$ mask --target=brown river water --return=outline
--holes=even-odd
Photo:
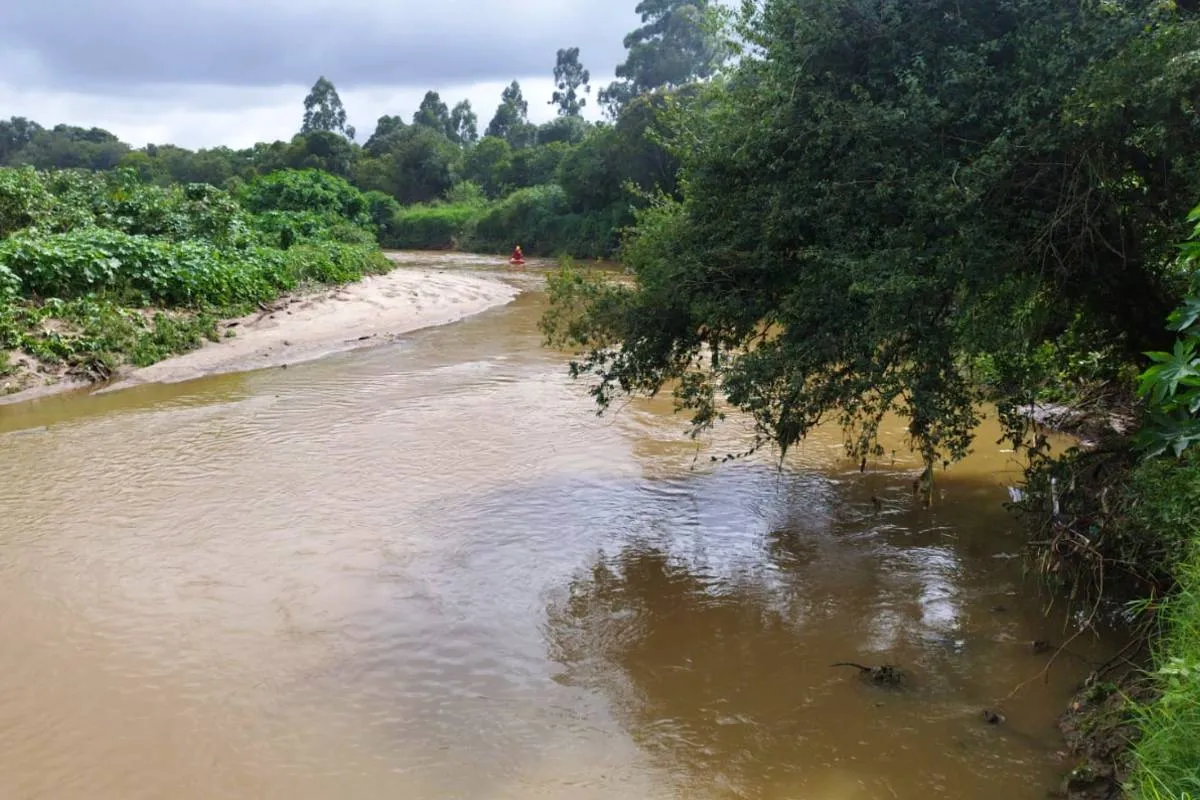
[[[583,386],[567,379],[565,355],[543,349],[536,323],[545,303],[533,272],[507,276],[529,287],[513,304],[388,345],[291,367],[90,396],[62,396],[0,409],[0,799],[424,798],[746,798],[814,800],[1044,797],[1065,770],[1054,720],[1081,679],[1116,648],[1107,638],[1080,637],[1050,667],[1031,640],[1064,641],[1066,612],[1023,576],[1021,532],[1002,506],[1018,465],[986,426],[970,459],[939,478],[935,507],[924,510],[911,494],[915,462],[901,452],[861,473],[840,456],[836,430],[814,436],[779,468],[769,459],[713,465],[708,458],[744,444],[736,425],[697,446],[667,400],[631,402],[598,419]],[[901,692],[867,686],[841,660],[902,665],[913,679]],[[1006,724],[986,725],[982,708],[1002,710]],[[442,266],[473,269],[471,259],[440,258]]]

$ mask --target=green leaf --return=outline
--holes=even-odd
[[[1181,306],[1168,317],[1168,330],[1179,332],[1184,331],[1196,324],[1197,320],[1200,320],[1200,297],[1188,297]]]
[[[1196,341],[1176,340],[1174,351],[1164,360],[1158,357],[1166,354],[1149,354],[1154,360],[1162,362],[1158,366],[1147,371],[1147,374],[1157,371],[1152,380],[1143,382],[1143,386],[1149,386],[1152,390],[1152,395],[1155,402],[1161,404],[1176,394],[1181,381],[1200,376],[1200,366],[1195,359]]]

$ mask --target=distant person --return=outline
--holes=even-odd
[[[509,263],[516,265],[524,265],[525,261],[522,250],[519,244],[515,247]]]

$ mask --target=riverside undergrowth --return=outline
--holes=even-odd
[[[1197,226],[1190,241],[1183,246],[1183,262],[1191,275],[1191,292],[1170,316],[1168,327],[1178,335],[1172,350],[1147,354],[1154,364],[1144,374],[1139,388],[1148,405],[1147,421],[1137,439],[1146,458],[1135,470],[1132,485],[1140,503],[1143,530],[1175,543],[1174,590],[1164,601],[1147,603],[1157,622],[1152,679],[1158,697],[1135,708],[1141,734],[1135,749],[1131,793],[1140,800],[1193,800],[1200,797],[1200,445],[1200,269],[1200,208],[1189,217]]]
[[[1159,695],[1152,702],[1134,708],[1141,736],[1135,750],[1135,769],[1131,785],[1131,794],[1140,800],[1193,800],[1200,797],[1200,556],[1194,556],[1178,570],[1179,585],[1176,591],[1158,610],[1161,629],[1155,652],[1155,669],[1152,675]],[[1200,527],[1195,527],[1192,533],[1200,539]],[[1200,469],[1195,479],[1200,486]]]
[[[1091,593],[1130,596],[1112,588],[1118,581],[1134,591],[1130,617],[1139,620],[1140,635],[1126,651],[1146,654],[1127,664],[1138,668],[1120,680],[1121,691],[1103,705],[1093,705],[1089,724],[1098,731],[1082,747],[1086,763],[1074,772],[1082,788],[1070,797],[1129,797],[1135,800],[1192,800],[1200,796],[1200,446],[1200,285],[1196,268],[1200,254],[1200,212],[1197,208],[1188,218],[1195,227],[1173,267],[1184,288],[1166,326],[1174,336],[1162,349],[1146,353],[1149,363],[1137,383],[1138,427],[1133,436],[1108,436],[1061,459],[1048,461],[1031,493],[1054,510],[1045,527],[1054,531],[1039,547],[1044,559],[1068,585],[1089,584]]]
[[[0,353],[0,378],[36,368],[51,379],[65,373],[96,380],[109,377],[123,365],[145,366],[218,337],[218,320],[240,315],[306,285],[346,283],[388,269],[390,264],[378,247],[368,199],[343,180],[312,170],[276,173],[231,194],[203,184],[163,187],[144,185],[127,170],[103,175],[79,171],[41,172],[30,169],[0,169]],[[26,388],[27,381],[8,381],[8,391]]]

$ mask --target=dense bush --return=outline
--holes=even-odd
[[[519,190],[491,207],[476,223],[471,241],[473,247],[486,250],[502,250],[517,242],[530,254],[545,253],[554,246],[556,221],[566,212],[566,197],[562,187],[552,184]]]
[[[250,217],[234,198],[227,193],[204,184],[177,185],[165,188],[141,183],[134,171],[122,170],[102,174],[71,170],[43,173],[25,168],[0,170],[0,236],[9,235],[19,230],[32,227],[44,232],[57,233],[95,226],[136,234],[162,237],[177,241],[197,238],[228,246],[246,245],[250,237]]]
[[[0,243],[0,262],[26,293],[38,297],[76,298],[95,293],[111,294],[138,304],[159,304],[184,307],[223,307],[264,301],[295,287],[298,281],[347,282],[387,268],[387,262],[377,247],[330,242],[297,245],[286,252],[275,248],[256,247],[238,251],[222,251],[203,241],[174,242],[91,227],[63,234],[40,235],[18,234]],[[0,273],[0,287],[5,283],[4,273]]]
[[[567,195],[561,186],[551,184],[517,191],[502,201],[492,205],[476,220],[472,230],[465,232],[465,247],[479,251],[502,252],[518,243],[528,254],[545,256],[565,254],[589,258],[607,257],[614,254],[619,244],[620,227],[633,220],[629,208],[618,204],[602,210],[577,213],[569,210]]]
[[[282,253],[265,248],[225,253],[205,241],[193,240],[179,242],[99,228],[85,228],[65,233],[44,235],[33,232],[21,232],[0,243],[0,262],[19,279],[25,292],[36,297],[74,298],[97,292],[118,294],[137,302],[183,306],[224,305],[265,300],[290,285]]]
[[[0,304],[9,301],[21,295],[22,285],[20,278],[5,265],[0,262]]]
[[[396,199],[380,191],[369,191],[364,194],[368,207],[368,214],[372,224],[378,231],[384,231],[391,223],[395,215],[401,210],[401,206]]]
[[[296,211],[269,211],[254,215],[253,223],[262,244],[285,249],[295,243],[313,241],[338,242],[347,244],[372,245],[376,243],[376,235],[369,229],[328,212]]]
[[[386,269],[388,263],[377,248],[369,212],[392,213],[398,207],[386,198],[366,198],[343,180],[311,171],[282,173],[241,186],[240,196],[261,213],[252,214],[230,193],[202,184],[162,187],[143,183],[132,169],[100,174],[78,171],[41,172],[0,168],[0,296],[71,299],[101,294],[134,305],[222,308],[260,302],[294,287],[300,281],[343,282]]]
[[[0,169],[0,237],[6,236],[16,231],[39,223],[48,218],[56,200],[47,189],[40,175],[30,167],[20,169]]]
[[[467,236],[475,221],[485,210],[485,206],[475,203],[459,203],[453,204],[419,205],[406,207],[397,212],[381,236],[383,247],[403,249],[448,249],[458,246]]]
[[[255,213],[278,211],[326,213],[339,216],[355,224],[367,226],[371,224],[371,204],[363,193],[343,179],[328,173],[312,169],[302,170],[282,170],[250,181],[237,189],[237,197],[248,210]]]

